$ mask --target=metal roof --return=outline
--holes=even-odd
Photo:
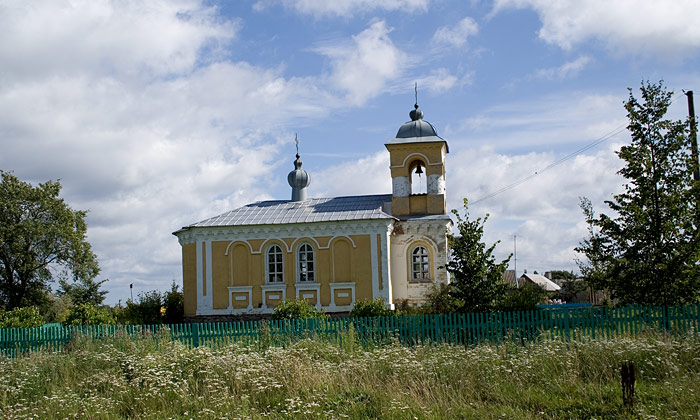
[[[561,287],[552,281],[547,278],[543,276],[538,274],[534,274],[524,273],[521,277],[521,279],[524,278],[528,279],[542,288],[546,291],[557,291],[561,289]]]
[[[378,195],[352,196],[328,198],[315,198],[302,201],[277,200],[256,202],[222,214],[218,216],[195,223],[186,227],[232,226],[304,223],[349,220],[394,219],[394,217],[384,212],[381,208],[385,202],[391,202],[392,194]]]

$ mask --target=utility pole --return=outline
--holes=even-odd
[[[694,165],[693,176],[694,181],[696,182],[700,181],[700,164],[698,158],[697,130],[695,119],[695,115],[693,95],[693,90],[685,92],[688,102],[689,119],[690,129],[690,134],[691,150],[693,158]]]
[[[514,272],[515,282],[516,288],[519,288],[517,273],[517,239],[516,241],[517,235],[515,234],[513,235],[514,241]]]

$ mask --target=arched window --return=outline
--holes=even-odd
[[[307,244],[302,244],[298,249],[297,259],[298,263],[298,282],[315,282],[314,251],[311,245]]]
[[[411,254],[411,281],[417,281],[430,280],[430,266],[429,255],[428,251],[424,246],[418,246],[414,248]]]
[[[273,245],[268,248],[266,253],[267,275],[267,279],[268,283],[280,283],[284,282],[284,266],[282,249],[277,245]]]

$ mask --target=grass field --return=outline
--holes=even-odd
[[[15,359],[0,358],[0,413],[4,419],[109,419],[132,418],[155,419],[470,419],[606,419],[629,418],[667,419],[671,418],[700,419],[700,337],[693,335],[680,339],[651,334],[635,338],[569,342],[547,340],[523,346],[513,344],[467,347],[442,345],[406,347],[394,343],[362,348],[349,332],[341,344],[306,340],[284,347],[229,345],[213,349],[207,347],[189,348],[164,336],[134,340],[125,336],[104,340],[78,339],[61,354],[35,353]],[[623,360],[633,360],[637,371],[636,400],[632,413],[622,407],[619,370]]]

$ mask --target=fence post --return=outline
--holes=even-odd
[[[199,346],[199,323],[193,323],[192,325],[191,323],[192,333],[192,346],[196,348],[197,347]]]

